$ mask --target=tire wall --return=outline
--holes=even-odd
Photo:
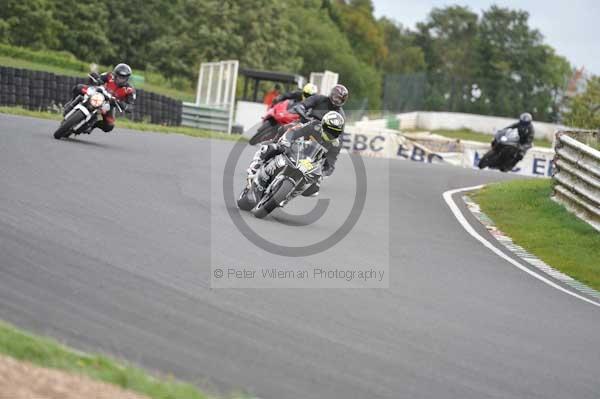
[[[7,67],[0,67],[0,106],[18,106],[32,110],[54,111],[58,112],[71,97],[72,88],[78,83],[87,83],[87,78],[59,75],[47,72]],[[182,102],[169,97],[138,89],[136,102],[131,112],[119,115],[132,120],[164,125],[177,126],[181,125]]]

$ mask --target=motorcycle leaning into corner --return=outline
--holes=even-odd
[[[299,139],[292,142],[289,147],[283,147],[281,153],[273,157],[262,168],[275,168],[275,173],[264,190],[260,190],[254,179],[248,181],[246,186],[241,193],[236,203],[241,210],[251,211],[256,218],[264,218],[278,207],[283,207],[294,198],[305,191],[322,178],[322,167],[328,150],[317,141],[305,139]]]
[[[276,104],[267,110],[262,123],[255,134],[249,139],[249,144],[254,145],[265,141],[276,140],[281,132],[280,128],[291,123],[298,122],[301,116],[293,111],[294,102],[290,100],[285,100]]]
[[[90,134],[98,117],[105,113],[110,112],[111,106],[114,104],[119,113],[124,111],[118,100],[103,86],[103,82],[91,75],[89,75],[90,80],[95,84],[88,87],[85,94],[80,95],[73,100],[75,104],[70,111],[66,113],[59,127],[54,133],[54,139],[68,138],[72,134],[78,135],[81,134]]]
[[[487,167],[491,169],[498,169],[503,172],[507,172],[513,169],[520,159],[519,154],[521,150],[518,131],[514,128],[505,128],[496,132],[494,139],[492,142],[492,147],[480,160],[478,166],[481,170]]]

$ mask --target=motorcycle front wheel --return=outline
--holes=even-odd
[[[239,197],[237,201],[238,208],[245,211],[249,211],[253,208],[253,204],[252,203],[248,197],[250,189],[246,187],[242,192]]]
[[[493,163],[495,160],[496,155],[497,155],[493,149],[487,152],[479,161],[478,165],[479,169],[483,169],[487,167],[493,167]]]
[[[86,116],[82,111],[76,111],[63,121],[57,130],[55,131],[54,136],[55,139],[67,138],[72,132],[72,129],[84,120]]]
[[[251,211],[254,216],[261,219],[267,216],[281,204],[295,188],[295,184],[290,180],[286,178],[279,183],[278,187],[274,187],[272,191],[260,200],[258,204]]]

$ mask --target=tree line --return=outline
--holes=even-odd
[[[572,69],[568,61],[544,43],[542,34],[528,25],[528,12],[492,6],[479,15],[466,7],[456,6],[436,8],[412,30],[387,17],[375,18],[372,0],[222,0],[131,0],[100,5],[76,0],[8,0],[0,10],[0,42],[32,48],[67,51],[86,61],[110,65],[124,60],[136,68],[158,72],[181,87],[193,85],[200,62],[237,58],[243,67],[300,73],[306,76],[313,71],[333,70],[340,74],[340,80],[350,88],[353,107],[367,104],[368,109],[395,108],[389,103],[381,103],[384,98],[400,96],[407,91],[406,82],[418,82],[414,95],[419,96],[422,109],[460,111],[512,116],[526,109],[542,120],[556,120],[559,116],[563,90]],[[400,85],[388,84],[394,76],[408,77]]]

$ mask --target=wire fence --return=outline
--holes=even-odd
[[[460,112],[499,116],[514,117],[523,112],[531,112],[536,120],[551,122],[559,122],[559,113],[562,101],[561,88],[557,88],[545,86],[533,79],[528,79],[527,83],[521,78],[516,76],[498,80],[467,78],[438,74],[416,73],[412,74],[388,74],[384,76],[383,91],[383,111],[387,113],[398,113],[414,111],[429,111]]]

